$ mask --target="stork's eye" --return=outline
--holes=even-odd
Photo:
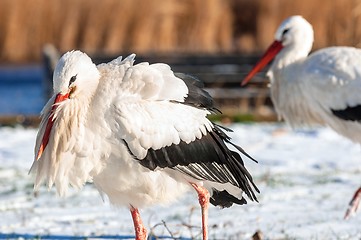
[[[290,29],[285,29],[284,31],[283,29],[282,36],[284,36],[289,30]]]
[[[69,87],[76,79],[77,75],[71,77],[69,83]]]

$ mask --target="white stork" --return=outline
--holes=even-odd
[[[314,38],[312,26],[302,16],[292,16],[283,21],[277,30],[275,36],[275,40],[265,53],[261,59],[244,79],[242,85],[250,81],[253,76],[275,58],[267,74],[270,79],[271,98],[280,119],[282,118],[293,127],[301,125],[309,125],[315,123],[329,126],[337,132],[353,141],[361,144],[361,50],[351,47],[330,47],[319,50],[308,56],[311,50]],[[345,216],[346,219],[357,210],[361,197],[361,188],[359,188],[352,199]]]
[[[54,183],[59,194],[64,195],[70,186],[80,188],[88,181],[92,181],[98,190],[108,196],[111,204],[129,207],[133,220],[137,240],[146,239],[146,230],[142,223],[138,209],[157,204],[168,203],[181,197],[185,191],[193,188],[197,191],[202,210],[203,239],[207,239],[207,212],[209,200],[214,206],[229,207],[234,203],[245,204],[244,192],[250,200],[257,200],[254,191],[259,192],[238,153],[229,149],[227,145],[231,144],[240,152],[249,157],[240,147],[232,143],[221,127],[210,122],[206,116],[214,110],[212,98],[203,88],[203,83],[188,75],[173,72],[167,64],[150,64],[145,62],[134,65],[134,53],[123,60],[120,57],[108,63],[96,66],[86,54],[79,51],[73,51],[63,54],[54,71],[53,82],[54,93],[42,111],[42,119],[36,141],[34,162],[31,171],[36,173],[35,190],[45,181],[50,188]]]

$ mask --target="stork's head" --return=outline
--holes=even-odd
[[[275,41],[279,41],[283,48],[295,48],[292,50],[302,51],[307,55],[311,50],[314,38],[314,34],[313,29],[311,24],[301,16],[297,15],[298,16],[293,16],[288,18],[284,20],[278,28],[275,34]]]
[[[80,51],[71,51],[64,54],[60,59],[56,66],[53,77],[53,86],[54,94],[59,94],[64,96],[68,95],[69,96],[65,99],[70,98],[82,98],[91,96],[96,88],[100,77],[100,74],[97,68],[88,55]]]
[[[288,53],[292,54],[294,59],[297,59],[308,55],[312,48],[313,41],[314,37],[313,33],[313,29],[310,23],[306,21],[303,17],[298,15],[296,16],[292,16],[284,20],[280,25],[277,30],[275,34],[275,40],[269,47],[259,61],[249,73],[242,82],[242,86],[248,83],[256,73],[263,69],[267,64],[281,52]]]
[[[36,147],[37,149],[36,161],[40,158],[48,143],[53,126],[57,118],[69,118],[67,119],[61,119],[65,122],[71,122],[71,118],[77,116],[70,116],[68,113],[76,114],[78,109],[70,109],[75,106],[79,108],[87,106],[97,87],[100,79],[100,74],[96,66],[88,56],[80,51],[71,51],[66,53],[61,57],[56,66],[53,77],[53,84],[54,96],[49,100],[53,104],[47,104],[44,108],[43,113],[45,118],[49,118],[43,120],[38,133],[42,133],[42,139]],[[77,100],[77,104],[73,103]],[[37,136],[41,138],[41,134]],[[62,110],[60,112],[58,108]]]

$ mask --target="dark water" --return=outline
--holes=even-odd
[[[27,66],[0,66],[0,115],[35,115],[39,114],[46,100],[45,93],[44,75],[42,66],[34,65]]]

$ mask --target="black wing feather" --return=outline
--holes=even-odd
[[[361,121],[361,105],[359,105],[352,107],[348,106],[347,108],[338,110],[331,109],[332,113],[339,118],[344,120],[353,121]]]
[[[226,190],[220,191],[213,189],[213,193],[210,199],[210,201],[213,205],[217,206],[228,207],[232,206],[232,203],[235,203],[240,205],[247,204],[247,203],[246,199],[242,197],[243,198],[239,199],[228,193]]]
[[[215,106],[214,108],[214,103],[213,99],[208,92],[204,90],[204,83],[200,80],[193,76],[187,74],[181,73],[175,73],[175,76],[183,80],[187,86],[189,92],[187,97],[185,100],[184,104],[192,105],[192,106],[200,108],[205,108],[213,112],[221,113]]]
[[[199,180],[206,180],[221,183],[229,183],[242,189],[251,200],[258,201],[254,191],[259,192],[250,174],[245,167],[241,157],[237,152],[229,150],[225,143],[229,141],[228,136],[215,125],[213,131],[202,137],[188,144],[182,141],[177,145],[173,144],[156,150],[150,148],[145,158],[140,160],[140,164],[149,169],[154,170],[158,167],[161,168],[172,168]],[[223,197],[225,193],[218,195],[212,195],[213,198],[212,203],[223,202],[216,196]],[[240,204],[241,199],[237,201],[233,201],[228,204],[224,204],[220,205],[224,207],[232,203],[236,203]],[[232,199],[229,196],[224,199]]]

